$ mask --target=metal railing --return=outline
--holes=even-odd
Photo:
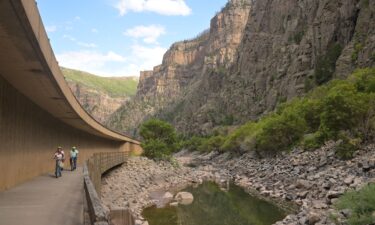
[[[91,157],[87,160],[87,167],[89,175],[90,178],[95,188],[95,189],[99,196],[100,196],[101,192],[101,176],[110,169],[119,165],[123,164],[127,160],[128,156],[128,152],[111,152],[109,153],[96,153]]]
[[[107,225],[111,224],[132,225],[134,224],[134,220],[130,212],[126,209],[119,209],[110,213],[106,213],[102,205],[100,200],[101,190],[101,178],[104,173],[113,168],[122,164],[127,160],[128,156],[128,152],[111,152],[107,153],[96,153],[91,157],[87,161],[84,168],[84,183],[85,193],[87,204],[88,212],[90,219],[90,223],[93,225]]]

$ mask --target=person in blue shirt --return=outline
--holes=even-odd
[[[79,151],[78,151],[76,147],[72,147],[71,151],[70,152],[70,159],[71,171],[75,170],[77,165],[77,160]]]

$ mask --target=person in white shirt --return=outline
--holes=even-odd
[[[77,160],[79,151],[78,151],[76,147],[72,147],[72,150],[70,152],[70,159],[71,171],[75,170],[77,165]]]
[[[58,147],[57,150],[54,155],[54,158],[56,162],[55,170],[55,174],[56,178],[61,177],[62,175],[61,170],[62,172],[62,164],[65,157],[64,156],[64,152],[62,151],[62,147]]]

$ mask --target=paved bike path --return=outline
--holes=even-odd
[[[53,174],[43,175],[9,190],[0,193],[0,225],[83,225],[83,179],[82,168],[78,168],[74,172],[64,170],[61,178],[56,179]]]

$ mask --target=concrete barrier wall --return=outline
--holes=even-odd
[[[128,152],[109,152],[105,153],[96,153],[86,161],[84,168],[84,185],[85,193],[87,204],[87,210],[90,217],[90,223],[94,225],[134,225],[134,219],[130,211],[124,208],[112,209],[109,213],[105,211],[100,200],[101,192],[101,176],[111,169],[124,163],[125,163],[128,157]]]
[[[128,156],[128,152],[115,152],[105,153],[101,152],[103,153],[96,153],[91,157],[86,162],[88,170],[89,176],[100,198],[101,194],[101,178],[103,174],[112,168],[122,164],[127,160]]]
[[[90,134],[67,125],[40,108],[8,83],[0,74],[0,192],[44,173],[53,173],[55,164],[52,158],[57,146],[62,146],[68,157],[71,146],[76,146],[79,150],[79,163],[81,164],[96,152],[110,152],[122,150],[125,151],[134,148],[129,144],[125,144],[125,142],[110,140]],[[33,88],[43,88],[41,85]]]

